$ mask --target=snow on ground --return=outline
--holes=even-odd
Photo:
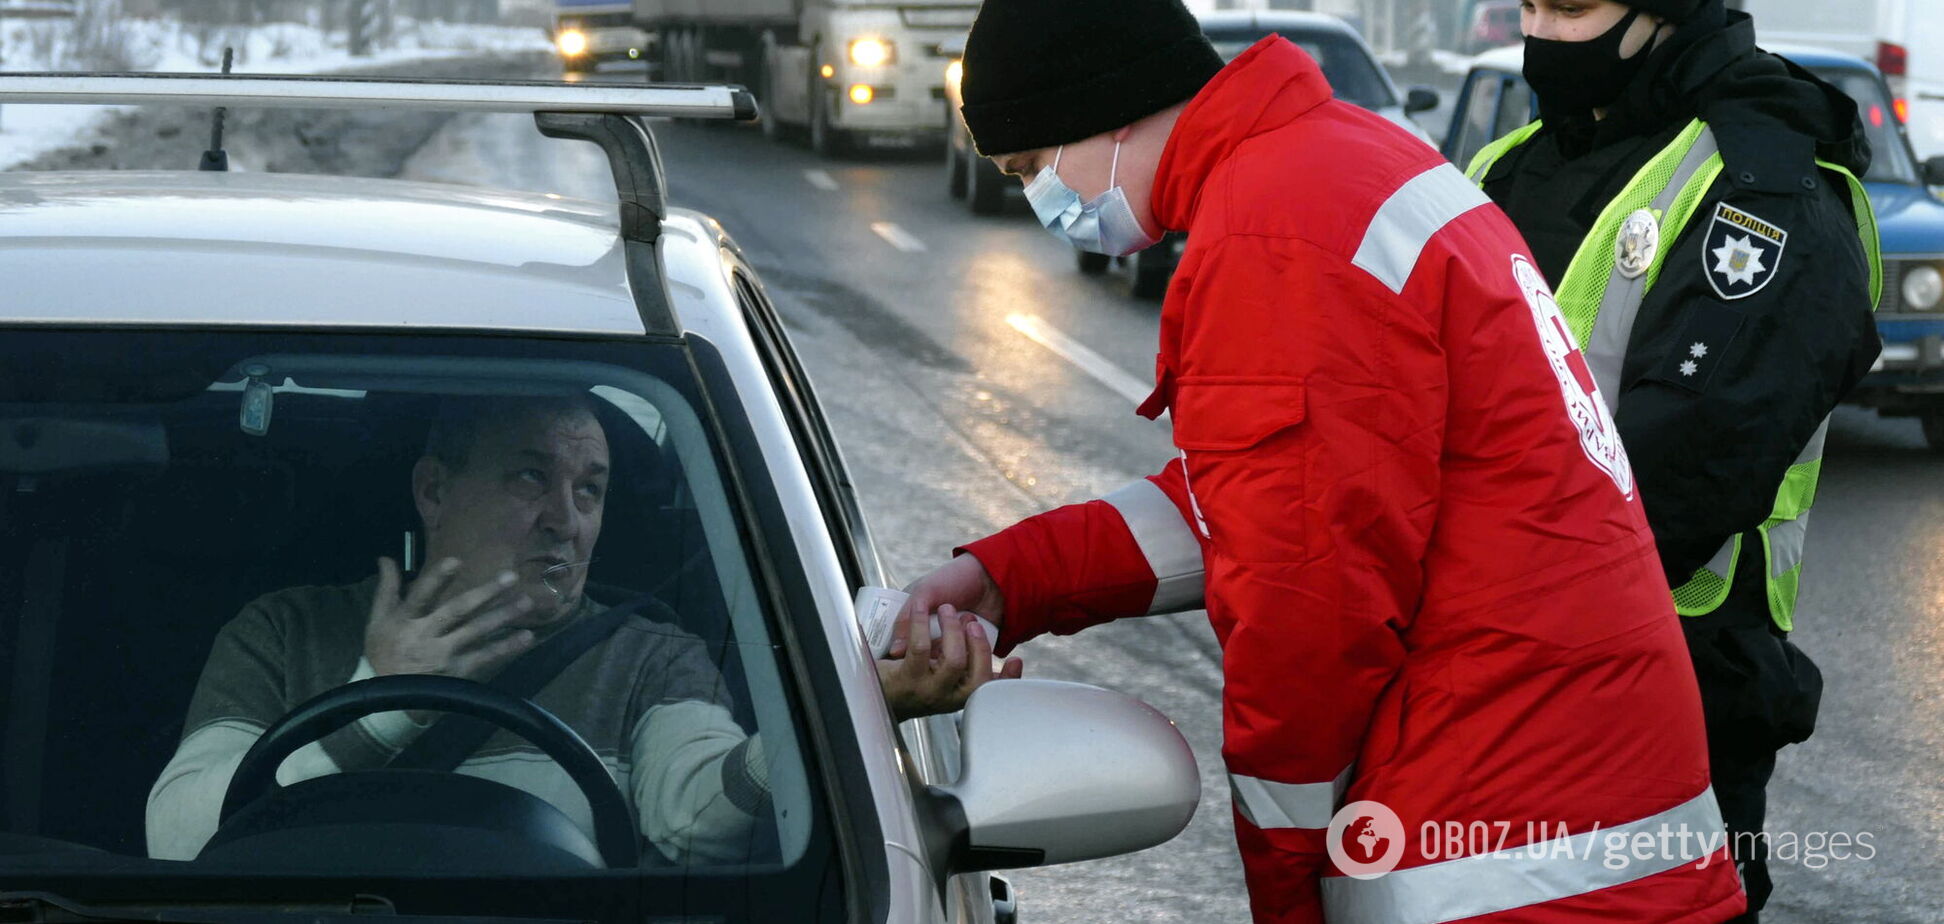
[[[369,69],[403,61],[479,54],[549,50],[548,36],[536,28],[399,20],[394,35],[370,56],[354,57],[347,51],[343,31],[330,32],[303,23],[277,23],[248,26],[195,26],[168,19],[123,18],[113,26],[123,41],[125,59],[142,71],[211,72],[219,69],[223,46],[236,48],[235,73],[315,74],[350,68]],[[102,114],[115,106],[0,105],[0,169],[6,169],[47,151],[89,140]],[[99,70],[99,66],[77,58],[73,20],[27,22],[15,20],[0,26],[0,68],[12,71]]]

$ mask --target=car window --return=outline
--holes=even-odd
[[[1361,44],[1346,36],[1331,34],[1284,35],[1317,61],[1337,98],[1368,109],[1377,109],[1398,105],[1397,100],[1374,60]],[[1274,30],[1216,30],[1208,33],[1211,42],[1224,60],[1231,60]]]
[[[1872,165],[1863,179],[1875,182],[1916,184],[1917,176],[1913,158],[1898,126],[1896,112],[1883,85],[1874,73],[1848,68],[1817,69],[1817,75],[1837,87],[1856,101],[1866,137],[1872,152]]]
[[[1505,78],[1501,85],[1501,94],[1490,140],[1496,140],[1528,124],[1536,117],[1533,96],[1528,84],[1522,78]]]
[[[388,849],[388,810],[343,804],[352,781],[431,732],[403,713],[329,733],[282,764],[281,813],[222,810],[238,759],[297,705],[374,671],[378,559],[388,557],[429,583],[446,557],[460,559],[459,583],[491,588],[504,570],[514,583],[477,610],[409,613],[491,641],[524,630],[541,639],[616,607],[633,613],[531,698],[590,745],[621,790],[643,875],[689,884],[642,888],[671,902],[660,914],[687,914],[715,869],[746,887],[755,868],[776,879],[758,900],[790,908],[825,900],[832,843],[803,753],[801,717],[771,628],[776,608],[763,593],[752,518],[744,512],[710,409],[689,353],[677,344],[362,335],[10,330],[0,340],[0,659],[7,671],[0,715],[7,799],[0,849],[0,878],[17,862],[109,871],[152,854],[155,875],[247,877],[257,870],[430,880],[506,873],[507,862],[536,877],[597,872],[561,859],[578,829],[594,842],[593,808],[560,765],[510,733],[493,732],[450,773],[494,784],[450,796],[546,823],[547,849],[501,834],[414,834],[422,855]],[[274,818],[348,812],[339,824],[294,841]],[[449,791],[434,785],[424,801],[442,804]],[[734,906],[707,912],[745,918]]]
[[[1450,159],[1462,169],[1467,167],[1481,149],[1497,136],[1502,86],[1504,82],[1502,75],[1492,71],[1475,71],[1468,79],[1464,92],[1457,128],[1450,143]]]

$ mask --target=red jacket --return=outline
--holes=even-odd
[[[1194,99],[1176,125],[1159,167],[1152,206],[1163,224],[1192,234],[1162,312],[1157,388],[1142,413],[1172,412],[1180,459],[1108,498],[1045,513],[969,546],[1005,592],[1001,651],[1044,632],[1069,633],[1108,619],[1205,605],[1225,652],[1224,751],[1235,793],[1236,827],[1258,921],[1435,922],[1486,916],[1493,921],[1723,921],[1744,907],[1709,786],[1698,692],[1669,594],[1614,426],[1521,239],[1507,219],[1439,155],[1373,113],[1336,101],[1315,62],[1284,39],[1269,38],[1233,62]],[[1656,834],[1664,821],[1669,844],[1636,859],[1634,833]],[[1356,863],[1392,856],[1395,872],[1351,879]],[[1399,825],[1370,810],[1336,811],[1362,799],[1384,803]]]

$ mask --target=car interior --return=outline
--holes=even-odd
[[[293,586],[350,583],[373,574],[378,556],[402,557],[417,525],[408,474],[422,452],[437,393],[309,388],[285,380],[261,435],[239,425],[240,378],[171,402],[35,411],[0,403],[0,664],[7,689],[0,693],[1,855],[75,845],[130,856],[144,856],[144,811],[149,789],[179,743],[185,712],[217,630],[259,595]],[[652,433],[610,402],[596,402],[614,458],[607,512],[587,585],[588,597],[611,606],[651,593],[659,603],[631,617],[663,621],[702,640],[722,674],[738,722],[750,733],[757,727],[740,649],[692,491],[663,433]],[[777,850],[773,831],[763,850]]]

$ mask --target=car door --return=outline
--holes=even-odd
[[[825,521],[853,591],[862,586],[894,586],[877,553],[841,455],[807,375],[788,340],[776,310],[752,270],[738,261],[732,261],[733,290],[769,373],[771,384],[784,410],[825,517]],[[902,722],[898,728],[903,760],[925,784],[947,784],[958,776],[960,758],[957,713]],[[994,924],[994,902],[1004,890],[1010,902],[1010,891],[1003,883],[995,890],[994,877],[983,873],[952,876],[941,901],[949,921],[959,924]]]
[[[1463,170],[1487,144],[1530,122],[1535,114],[1535,102],[1521,75],[1490,68],[1475,68],[1468,77],[1453,114],[1453,122],[1442,149],[1446,157]]]

